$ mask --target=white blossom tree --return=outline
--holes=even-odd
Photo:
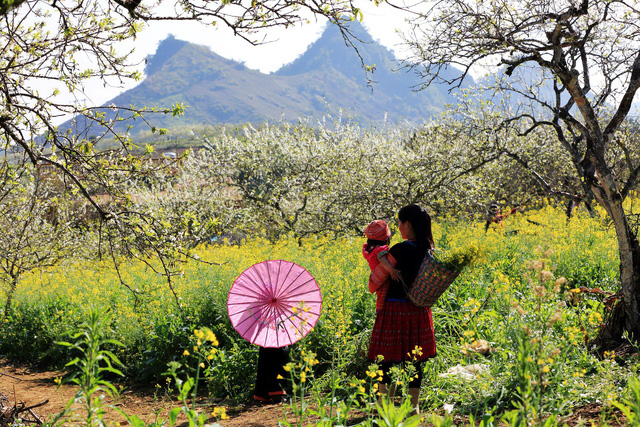
[[[632,148],[638,144],[623,129],[640,83],[640,10],[636,2],[612,0],[514,0],[440,0],[412,8],[412,30],[405,35],[414,54],[406,63],[423,75],[425,84],[442,80],[442,70],[452,65],[463,68],[463,74],[446,83],[458,86],[475,66],[500,66],[505,77],[484,81],[485,89],[497,97],[512,95],[517,102],[504,115],[501,126],[509,126],[523,137],[520,143],[529,143],[528,136],[545,127],[554,132],[554,139],[566,152],[574,169],[583,182],[584,193],[575,197],[591,197],[604,208],[615,228],[619,248],[621,289],[620,300],[602,335],[603,341],[618,341],[625,331],[636,339],[640,338],[640,246],[624,203],[637,183],[640,170],[640,153]]]
[[[123,45],[131,46],[146,23],[153,21],[173,22],[185,20],[229,28],[238,36],[254,44],[263,43],[271,28],[303,24],[315,15],[335,21],[348,37],[348,29],[343,24],[359,12],[348,2],[330,0],[310,3],[285,0],[253,1],[178,1],[169,3],[132,0],[2,0],[0,10],[0,153],[35,170],[50,168],[93,208],[93,219],[100,234],[97,249],[100,255],[117,254],[160,257],[167,279],[175,272],[169,257],[179,254],[182,243],[170,238],[155,212],[139,210],[130,195],[137,182],[167,174],[172,165],[151,163],[149,156],[154,147],[137,147],[126,130],[118,133],[119,125],[134,120],[145,123],[147,114],[163,114],[182,115],[184,105],[169,105],[161,109],[125,105],[89,106],[83,102],[85,86],[90,80],[100,79],[105,85],[141,78],[142,64],[133,63],[130,49],[123,51]],[[75,117],[74,128],[67,130],[57,129],[56,123],[69,116]],[[97,137],[87,138],[92,127],[101,130]],[[166,131],[149,126],[152,132],[162,133]],[[2,187],[0,192],[13,191],[14,187]]]
[[[246,232],[262,232],[273,239],[288,233],[301,237],[319,233],[360,235],[367,223],[376,218],[392,220],[401,206],[411,203],[418,203],[428,208],[437,216],[456,211],[463,215],[483,213],[492,184],[482,177],[496,154],[475,153],[475,146],[469,144],[470,131],[446,117],[420,130],[395,126],[385,129],[364,129],[349,120],[327,121],[312,127],[307,121],[298,124],[278,123],[260,128],[244,127],[244,133],[222,132],[218,135],[208,135],[209,145],[184,162],[184,182],[207,182],[211,185],[227,187],[228,200],[232,200],[232,209],[224,220],[230,226]],[[189,185],[175,188],[178,198],[190,199]],[[524,197],[522,191],[513,198]]]
[[[2,243],[0,247],[0,281],[3,285],[1,289],[5,297],[4,306],[4,316],[10,316],[12,301],[21,277],[25,274],[35,269],[56,265],[73,253],[77,256],[89,245],[84,241],[91,238],[88,234],[79,229],[78,216],[82,210],[82,203],[76,203],[77,199],[73,197],[65,197],[64,190],[60,191],[61,186],[55,182],[55,177],[50,178],[36,173],[31,166],[16,166],[4,161],[0,166],[0,181],[3,191],[0,197],[0,230],[2,230]]]

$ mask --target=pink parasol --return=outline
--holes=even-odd
[[[233,326],[243,338],[262,347],[276,348],[292,344],[308,334],[315,325],[320,315],[322,303],[320,289],[312,275],[304,268],[292,262],[281,260],[270,260],[253,265],[240,274],[231,287],[227,306],[229,316]]]

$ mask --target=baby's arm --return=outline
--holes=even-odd
[[[400,274],[400,270],[394,268],[395,264],[395,260],[390,254],[390,253],[385,251],[380,253],[378,257],[380,264],[390,275],[395,281],[400,281],[401,277]]]

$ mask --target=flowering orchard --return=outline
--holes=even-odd
[[[367,292],[368,265],[361,257],[362,238],[313,237],[301,240],[286,237],[274,243],[261,239],[247,239],[239,245],[221,244],[197,247],[196,259],[184,263],[173,284],[180,305],[169,291],[165,280],[143,263],[131,263],[121,268],[120,278],[104,263],[77,262],[24,275],[14,299],[14,309],[1,325],[0,352],[20,360],[62,365],[68,360],[67,349],[56,344],[81,321],[87,306],[109,307],[113,336],[123,344],[115,350],[128,377],[167,383],[163,375],[169,362],[177,363],[203,378],[211,395],[246,399],[251,392],[258,350],[239,337],[226,316],[226,296],[235,278],[252,264],[269,259],[292,260],[306,268],[318,281],[323,295],[322,314],[313,332],[292,347],[292,389],[310,398],[331,395],[336,402],[343,402],[342,415],[362,406],[366,396],[377,389],[377,369],[364,359],[375,312],[375,297]],[[607,225],[579,211],[568,223],[562,211],[549,205],[538,210],[516,213],[485,231],[484,224],[445,219],[435,222],[434,237],[439,257],[468,246],[478,248],[483,257],[467,268],[433,308],[439,356],[426,364],[421,406],[424,412],[444,414],[446,410],[466,414],[508,413],[514,411],[533,422],[549,415],[561,417],[580,405],[597,401],[612,408],[626,393],[626,379],[639,368],[639,360],[610,353],[596,358],[587,345],[595,337],[606,314],[605,299],[617,290],[618,259],[615,238]],[[458,367],[478,366],[470,377],[451,374]],[[121,279],[130,284],[131,290],[119,284]]]

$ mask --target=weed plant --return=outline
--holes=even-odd
[[[123,345],[110,337],[110,318],[107,312],[93,308],[89,308],[85,315],[83,321],[70,337],[70,342],[62,341],[57,344],[71,349],[71,352],[75,357],[65,365],[70,373],[66,381],[76,385],[77,391],[75,397],[69,401],[65,409],[53,417],[49,425],[53,426],[73,424],[92,427],[105,425],[104,417],[108,406],[104,402],[105,396],[114,397],[119,393],[116,387],[108,378],[110,375],[123,376],[119,368],[122,364],[116,355],[109,348],[119,347]]]

